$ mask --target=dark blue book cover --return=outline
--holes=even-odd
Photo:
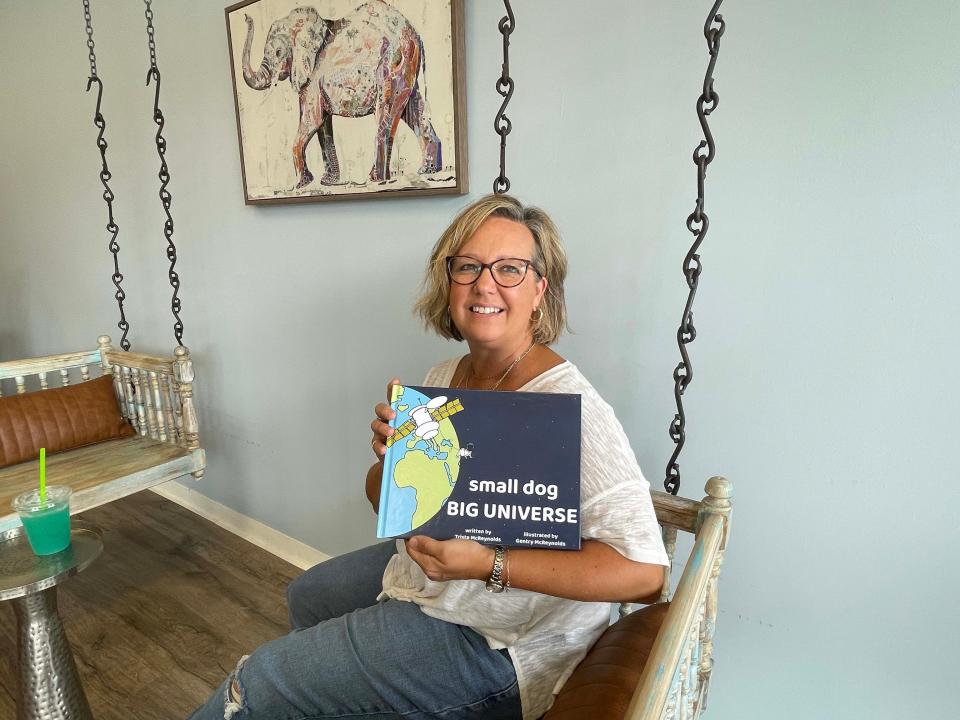
[[[378,521],[378,538],[425,535],[438,540],[460,538],[513,547],[534,547],[575,550],[580,548],[580,477],[581,395],[520,392],[498,392],[395,385],[391,405],[397,414],[391,425],[397,431],[388,440],[382,479]]]

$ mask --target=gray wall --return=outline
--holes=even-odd
[[[721,103],[712,123],[720,147],[707,190],[712,229],[703,250],[705,270],[696,307],[695,380],[688,393],[689,445],[683,457],[684,494],[699,496],[706,476],[723,472],[737,484],[736,520],[724,578],[711,718],[895,718],[943,715],[950,707],[952,611],[959,586],[956,560],[958,479],[950,448],[957,433],[957,292],[947,283],[960,260],[956,242],[960,96],[957,79],[960,9],[952,0],[915,2],[732,2],[716,77]],[[393,374],[417,382],[430,363],[463,350],[425,334],[409,311],[423,262],[434,238],[468,197],[250,208],[243,205],[222,3],[159,2],[156,21],[188,344],[197,357],[199,409],[210,465],[200,489],[211,497],[332,554],[371,542],[375,523],[362,492],[372,406]],[[574,332],[558,348],[580,366],[615,407],[655,487],[669,452],[674,334],[686,292],[679,269],[689,239],[682,225],[696,195],[690,154],[698,136],[692,105],[707,58],[700,30],[708,3],[597,2],[593,7],[530,0],[516,3],[519,22],[510,57],[517,82],[508,169],[517,194],[552,211],[565,233],[572,267],[568,295]],[[0,240],[0,359],[88,347],[115,323],[106,240],[79,2],[0,2]],[[167,352],[172,347],[154,153],[141,3],[94,2],[99,69],[107,85],[105,108],[135,348]],[[471,197],[487,191],[495,174],[494,81],[499,72],[498,2],[470,2],[466,13]]]

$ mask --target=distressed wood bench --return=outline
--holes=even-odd
[[[0,363],[0,395],[6,385],[21,395],[29,390],[46,390],[52,385],[66,386],[75,381],[84,382],[101,375],[112,375],[115,396],[122,416],[129,421],[138,434],[133,437],[106,441],[50,455],[47,460],[48,477],[52,483],[70,486],[74,492],[71,502],[71,514],[104,504],[163,482],[189,475],[199,479],[205,469],[205,454],[199,443],[198,419],[193,402],[194,371],[189,352],[183,345],[176,348],[172,357],[164,358],[113,349],[109,336],[100,336],[96,350],[41,357]],[[33,460],[0,469],[0,532],[21,525],[19,517],[11,508],[11,499],[37,485],[37,463]]]
[[[706,482],[706,496],[700,502],[655,491],[651,493],[668,554],[673,563],[679,531],[693,534],[694,544],[672,597],[668,567],[660,602],[634,611],[632,606],[621,606],[621,618],[606,630],[562,688],[553,706],[542,720],[693,720],[705,709],[713,663],[712,654],[718,604],[718,581],[729,531],[732,483],[717,476]]]

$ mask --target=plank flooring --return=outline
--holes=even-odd
[[[285,592],[288,583],[300,570],[172,502],[146,491],[78,515],[104,530],[104,552],[89,568],[59,587],[60,611],[95,720],[181,720],[204,701],[241,658],[254,647],[288,632]],[[7,603],[0,603],[0,720],[14,719],[17,688],[15,617]]]

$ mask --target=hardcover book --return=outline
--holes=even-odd
[[[574,394],[500,392],[394,385],[391,401],[396,417],[390,422],[396,431],[388,440],[382,478],[378,522],[378,538],[425,535],[439,540],[461,538],[497,545],[565,549],[580,549],[580,480],[581,396]]]

